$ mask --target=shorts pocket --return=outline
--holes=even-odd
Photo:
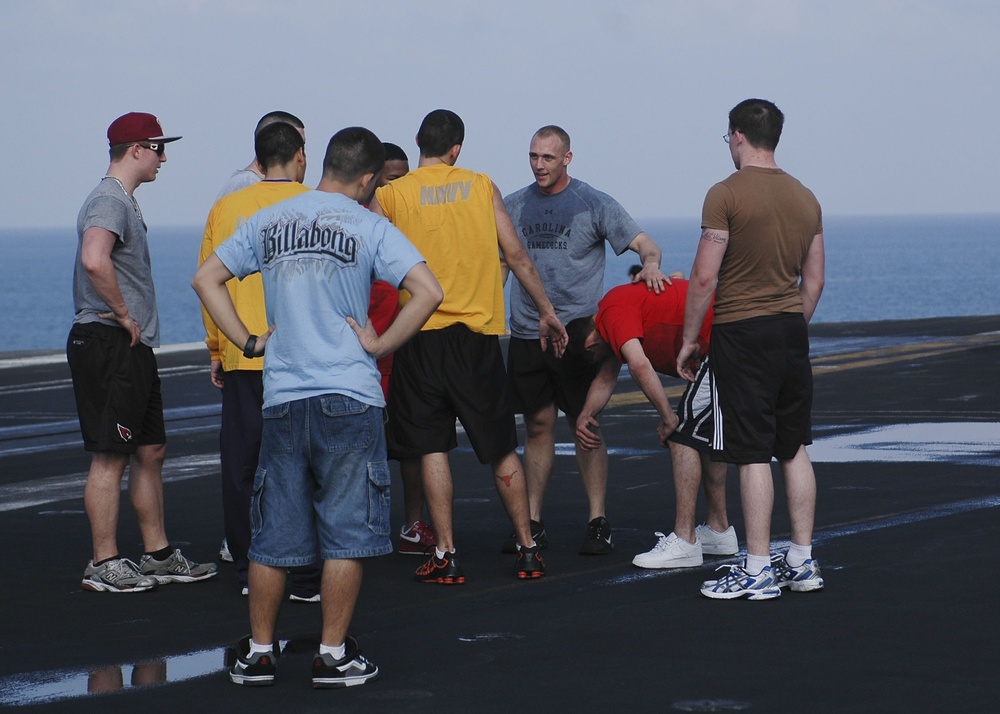
[[[368,525],[370,530],[378,536],[388,536],[390,532],[390,471],[386,460],[368,462]]]
[[[259,467],[255,473],[252,496],[250,506],[250,516],[251,538],[255,538],[260,533],[263,521],[263,492],[266,479],[266,469]]]
[[[290,402],[283,403],[267,407],[262,410],[262,442],[261,451],[274,454],[281,453],[286,454],[292,452],[292,433],[290,411]]]
[[[328,453],[340,453],[368,449],[376,439],[377,429],[382,429],[381,420],[381,410],[349,397],[338,395],[330,395],[319,398],[324,418],[322,422],[322,432]]]

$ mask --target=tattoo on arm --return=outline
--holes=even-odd
[[[728,234],[724,234],[712,229],[706,229],[702,231],[701,240],[703,240],[719,244],[724,244],[728,243]]]

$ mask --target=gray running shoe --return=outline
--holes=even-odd
[[[217,574],[217,565],[213,563],[199,564],[193,562],[184,557],[178,549],[174,549],[173,553],[167,558],[163,560],[155,560],[148,554],[143,555],[140,561],[139,569],[143,575],[153,576],[161,584],[176,582],[188,583],[209,579]]]
[[[117,558],[108,561],[98,566],[91,560],[86,567],[81,585],[82,589],[97,592],[110,592],[119,593],[140,592],[155,589],[160,582],[155,577],[141,573],[135,563],[126,558]]]
[[[814,559],[808,559],[801,566],[793,567],[788,564],[783,553],[771,556],[771,567],[774,574],[775,584],[780,588],[790,587],[793,592],[807,592],[820,590],[824,588],[825,584],[818,561]]]

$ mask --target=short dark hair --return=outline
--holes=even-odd
[[[364,127],[349,127],[339,131],[331,138],[327,148],[323,164],[324,176],[346,183],[354,180],[367,173],[377,174],[382,170],[385,160],[385,150],[382,143],[374,133]]]
[[[263,129],[272,124],[280,122],[290,124],[299,129],[305,129],[303,122],[296,116],[284,111],[272,111],[261,117],[256,126],[254,134],[258,135]]]
[[[408,158],[404,150],[399,146],[390,142],[382,142],[385,153],[385,161],[390,161],[395,160],[409,162]]]
[[[571,144],[570,137],[566,131],[557,125],[547,125],[542,127],[535,132],[534,136],[540,138],[546,138],[550,136],[556,136],[562,143],[564,151],[569,152],[571,149]]]
[[[277,122],[263,128],[255,138],[255,153],[257,160],[265,170],[277,166],[282,166],[292,161],[296,154],[305,144],[303,137],[297,128],[288,123]]]
[[[775,104],[767,100],[757,99],[747,99],[736,105],[729,113],[729,128],[730,132],[738,131],[742,133],[750,145],[757,148],[774,151],[779,141],[783,126],[784,116]]]
[[[578,318],[569,322],[566,326],[568,341],[566,351],[574,356],[584,356],[586,352],[584,344],[591,332],[595,330],[595,324],[594,315]]]
[[[464,124],[461,118],[453,111],[442,109],[438,109],[427,114],[420,125],[417,136],[417,143],[422,156],[430,158],[444,156],[453,146],[463,144],[465,131]]]
[[[126,143],[124,144],[118,144],[110,146],[109,151],[109,155],[112,162],[119,161],[124,158],[128,151],[135,143]]]

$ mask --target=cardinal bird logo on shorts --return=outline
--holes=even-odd
[[[132,437],[132,431],[126,427],[125,427],[120,424],[116,424],[118,432],[121,438],[126,442],[131,441]]]

